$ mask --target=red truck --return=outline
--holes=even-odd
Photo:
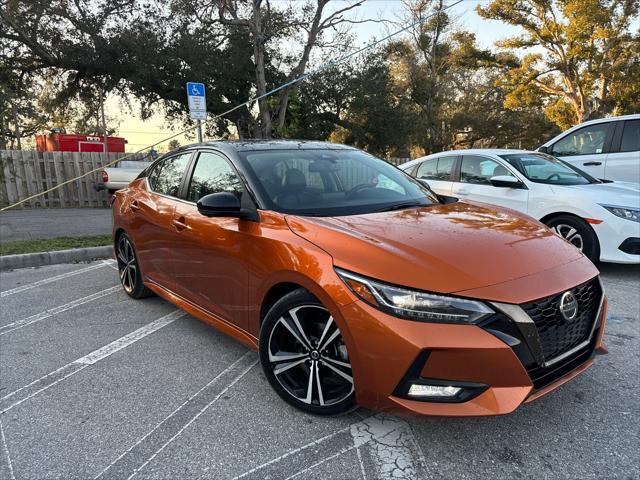
[[[36,143],[37,151],[90,152],[105,152],[104,136],[94,136],[53,132],[36,136]],[[108,153],[125,153],[126,138],[118,137],[107,136]]]

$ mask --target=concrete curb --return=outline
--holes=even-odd
[[[102,246],[54,251],[12,255],[0,256],[0,271],[65,263],[75,263],[100,259],[113,258],[113,245]]]

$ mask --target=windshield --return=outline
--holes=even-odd
[[[550,155],[539,153],[519,153],[515,154],[499,155],[506,160],[532,182],[556,185],[581,185],[593,183],[598,183],[598,181],[584,172],[561,160]]]
[[[314,216],[332,216],[357,214],[427,205],[439,203],[438,199],[428,188],[397,168],[382,160],[357,150],[280,150],[241,152],[240,155],[248,165],[263,194],[270,202],[269,208],[280,212]]]

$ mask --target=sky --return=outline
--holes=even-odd
[[[106,102],[108,116],[122,118],[117,134],[128,139],[127,151],[136,151],[161,140],[175,133],[165,123],[159,112],[146,121],[138,119],[135,110],[131,113],[121,107],[117,98],[112,97]],[[483,19],[476,14],[475,9],[478,4],[487,4],[489,0],[466,0],[451,9],[452,17],[456,18],[456,25],[475,34],[480,47],[490,48],[496,40],[510,36],[518,33],[518,29],[501,22]],[[401,0],[368,0],[364,5],[354,10],[354,17],[358,19],[377,19],[400,20],[403,9]],[[353,25],[352,30],[356,37],[356,47],[362,46],[372,41],[374,37],[380,39],[398,27],[390,27],[377,21]],[[352,2],[340,0],[333,3],[333,8],[342,8]],[[182,144],[194,142],[194,137],[188,138],[181,136],[176,139]],[[166,150],[166,143],[155,148],[161,151]],[[196,82],[203,79],[192,79]]]

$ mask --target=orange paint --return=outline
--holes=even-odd
[[[251,348],[257,349],[263,305],[271,289],[283,284],[295,284],[307,289],[326,306],[342,333],[352,367],[357,403],[372,409],[429,415],[464,416],[504,414],[554,389],[587,368],[591,359],[532,395],[533,385],[525,367],[509,345],[480,326],[411,321],[386,314],[359,299],[335,273],[334,266],[385,282],[424,291],[513,304],[520,304],[566,291],[599,275],[597,270],[581,253],[541,224],[510,210],[461,202],[396,211],[337,217],[303,217],[259,209],[259,221],[202,216],[193,203],[152,193],[143,177],[114,196],[114,236],[123,231],[130,236],[138,257],[144,283],[157,294]],[[460,403],[423,402],[393,395],[395,390],[420,352],[426,350],[432,352],[421,370],[421,377],[485,384],[487,389],[471,400]],[[601,349],[605,312],[596,343]]]

